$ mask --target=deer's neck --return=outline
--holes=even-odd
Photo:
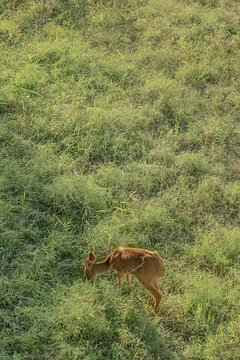
[[[108,271],[110,267],[110,262],[109,264],[110,258],[110,256],[108,256],[105,260],[98,262],[94,263],[93,266],[93,270],[95,274],[97,274],[102,273]]]

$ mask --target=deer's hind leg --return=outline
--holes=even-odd
[[[158,290],[156,279],[147,281],[147,280],[140,279],[142,278],[138,276],[137,277],[139,281],[148,291],[153,296],[154,300],[153,307],[155,311],[156,311],[158,307],[162,297],[161,293]]]
[[[126,273],[125,276],[126,281],[131,288],[131,275],[128,273]]]
[[[156,311],[162,298],[162,296],[160,292],[158,291],[154,285],[150,283],[151,284],[146,284],[144,285],[146,288],[152,295],[154,299],[153,307],[155,311]]]
[[[152,282],[152,284],[155,288],[158,292],[159,291],[158,288],[158,284],[157,279],[154,279]]]

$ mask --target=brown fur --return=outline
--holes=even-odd
[[[90,253],[84,264],[84,270],[88,279],[94,279],[97,274],[107,271],[111,269],[117,272],[117,276],[119,287],[121,288],[123,277],[125,276],[127,282],[130,284],[130,280],[132,273],[136,277],[143,286],[150,292],[154,299],[154,310],[157,309],[161,300],[162,296],[158,289],[157,278],[163,276],[165,270],[163,261],[157,252],[139,248],[132,248],[118,247],[102,261],[96,263],[96,258],[94,254]]]

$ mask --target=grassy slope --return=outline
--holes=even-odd
[[[69,0],[50,0],[35,2],[28,0],[1,0],[0,36],[1,42],[0,112],[1,170],[0,242],[1,296],[0,327],[1,334],[0,359],[32,359],[191,359],[231,360],[239,359],[240,317],[239,313],[240,291],[239,277],[240,165],[239,97],[240,85],[240,6],[235,0]],[[98,278],[94,286],[85,281],[82,264],[89,250],[94,250],[100,259],[119,244],[158,249],[166,260],[167,270],[165,282],[161,286],[165,298],[156,317],[150,317],[149,296],[135,281],[132,294],[125,288],[121,294],[117,293],[114,275],[110,273]]]

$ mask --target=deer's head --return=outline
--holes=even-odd
[[[93,270],[93,265],[96,261],[96,259],[95,255],[91,252],[86,260],[85,259],[84,266],[84,271],[86,276],[88,280],[93,280],[95,278],[96,274]]]

